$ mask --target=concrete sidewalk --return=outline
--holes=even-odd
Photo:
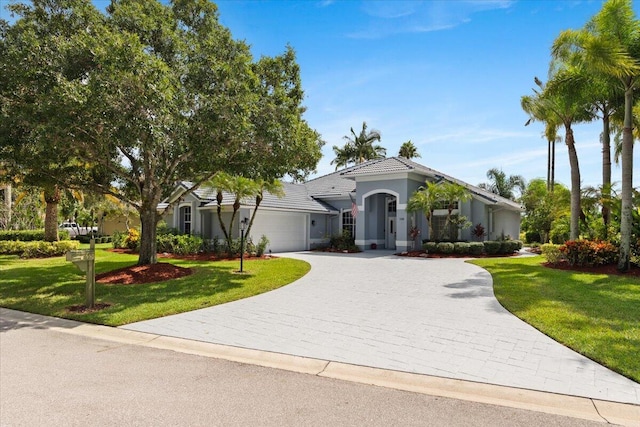
[[[490,275],[484,270],[457,259],[418,259],[393,256],[390,252],[377,251],[358,254],[297,253],[285,255],[311,262],[311,272],[295,283],[265,294],[223,305],[153,320],[126,325],[123,329],[173,337],[375,368],[540,391],[607,401],[640,404],[640,385],[568,349],[507,312],[494,298]]]

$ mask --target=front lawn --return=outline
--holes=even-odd
[[[557,341],[590,358],[640,383],[640,279],[633,277],[585,273],[548,268],[541,265],[544,261],[541,256],[530,257],[478,259],[469,262],[489,270],[493,278],[494,292],[499,302],[509,311]]]
[[[96,303],[112,304],[107,308],[89,313],[75,313],[68,310],[71,306],[84,304],[85,278],[79,269],[63,257],[24,260],[14,256],[0,256],[0,306],[23,311],[101,324],[115,326],[221,304],[269,291],[290,283],[305,275],[311,267],[305,261],[283,258],[264,260],[244,260],[244,274],[235,273],[239,268],[239,261],[192,261],[173,259],[162,260],[182,267],[193,268],[195,272],[189,276],[163,282],[131,285],[110,285],[96,284]],[[96,245],[96,274],[129,266],[137,263],[137,256],[113,253],[106,250],[110,245]]]

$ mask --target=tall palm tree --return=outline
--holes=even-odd
[[[579,234],[580,202],[580,174],[579,165],[572,126],[576,123],[590,120],[592,116],[585,98],[584,70],[561,63],[554,63],[550,81],[544,86],[539,79],[535,80],[541,91],[535,91],[534,96],[523,96],[521,102],[524,111],[529,112],[530,120],[536,120],[542,116],[552,117],[553,123],[561,123],[565,130],[565,143],[568,150],[571,178],[571,204],[570,239],[574,240],[578,238]]]
[[[502,197],[514,200],[516,199],[514,192],[516,189],[522,194],[526,186],[525,179],[520,175],[511,175],[507,177],[501,169],[493,168],[487,171],[486,175],[490,182],[478,184],[478,186]]]
[[[543,133],[547,141],[548,146],[547,161],[547,190],[552,192],[555,184],[555,144],[561,140],[557,133],[560,125],[557,120],[557,116],[553,112],[548,106],[546,102],[542,100],[540,90],[533,89],[535,95],[522,97],[521,106],[525,112],[529,114],[530,118],[524,125],[527,126],[536,120],[545,123],[545,129]],[[536,77],[533,79],[538,87],[543,91],[543,83]]]
[[[333,146],[334,153],[336,154],[336,158],[330,164],[336,164],[336,170],[340,167],[346,166],[351,163],[359,164],[369,160],[384,158],[386,155],[386,149],[379,145],[373,143],[381,140],[381,135],[379,131],[374,129],[367,131],[367,124],[363,121],[362,130],[357,135],[352,127],[350,130],[352,134],[342,137],[347,141],[343,147]]]
[[[600,11],[590,20],[585,28],[580,30],[565,30],[554,42],[552,52],[554,57],[562,59],[572,56],[583,65],[586,69],[614,77],[618,80],[619,87],[624,90],[624,114],[621,162],[622,166],[621,194],[622,204],[621,213],[619,271],[627,271],[630,267],[630,245],[632,229],[632,216],[633,202],[632,198],[633,144],[633,92],[640,79],[640,38],[638,34],[640,22],[636,19],[631,0],[607,0]]]
[[[406,158],[406,159],[419,158],[422,156],[417,152],[417,148],[410,139],[402,144],[399,150],[399,156]]]

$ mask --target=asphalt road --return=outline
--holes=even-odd
[[[19,324],[0,317],[0,426],[73,426],[102,425],[133,426],[192,425],[205,426],[393,426],[603,426],[601,423],[542,413],[400,391],[204,357],[64,333],[38,324]]]

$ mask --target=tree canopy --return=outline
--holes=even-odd
[[[287,46],[283,54],[254,61],[247,44],[233,39],[229,31],[219,23],[216,5],[206,0],[175,0],[168,6],[156,0],[114,0],[103,15],[87,0],[34,0],[29,4],[16,4],[8,7],[19,17],[12,25],[0,25],[0,67],[3,77],[0,87],[0,159],[9,162],[11,173],[31,177],[42,176],[45,181],[66,187],[90,189],[115,196],[138,210],[142,225],[140,264],[156,263],[155,229],[162,213],[157,211],[157,204],[170,194],[177,180],[194,181],[193,191],[220,172],[256,179],[272,180],[287,175],[299,179],[314,170],[321,156],[322,139],[302,117],[304,111],[300,72],[293,49]],[[60,166],[55,168],[44,167],[40,159]]]
[[[341,167],[344,167],[350,164],[359,164],[369,160],[384,158],[386,155],[386,148],[373,143],[381,141],[381,135],[379,131],[375,129],[368,130],[366,122],[363,122],[361,131],[357,135],[353,128],[350,129],[351,135],[344,136],[343,139],[347,141],[343,147],[332,146],[336,157],[331,163],[336,165],[336,170]]]

